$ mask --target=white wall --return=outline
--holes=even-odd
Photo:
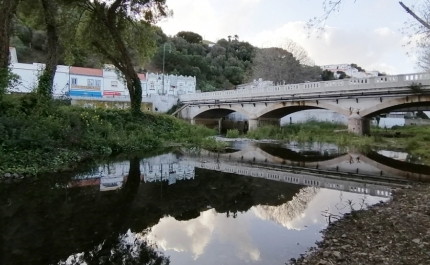
[[[157,112],[164,113],[166,112],[174,106],[178,102],[178,98],[172,95],[164,95],[152,94],[147,97],[144,97],[142,101],[145,102],[152,102],[153,106],[153,107],[152,111]]]

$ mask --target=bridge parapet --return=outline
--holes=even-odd
[[[420,83],[425,86],[430,85],[430,74],[426,73],[417,73],[413,74],[409,74],[390,76],[381,76],[369,78],[357,78],[307,83],[280,85],[275,85],[258,88],[249,88],[249,87],[242,89],[221,91],[181,95],[179,99],[183,102],[213,100],[219,100],[249,98],[276,96],[292,96],[300,94],[324,93],[356,91],[360,90],[364,92],[369,91],[374,91],[375,89],[386,90],[399,90],[404,89],[409,86],[414,82]]]

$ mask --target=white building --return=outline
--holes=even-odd
[[[377,71],[361,72],[357,69],[353,67],[349,64],[334,64],[332,65],[327,65],[321,66],[322,71],[323,70],[328,70],[334,73],[335,77],[338,78],[341,75],[336,72],[340,71],[344,72],[347,75],[354,78],[360,78],[373,77],[378,76],[379,72]]]
[[[98,69],[58,65],[54,80],[53,94],[56,96],[67,95],[74,97],[93,97],[97,98],[128,97],[129,93],[124,80],[120,75],[113,65],[105,65],[103,69]],[[152,73],[138,74],[142,85],[142,93],[143,97],[150,97],[156,95],[171,96],[176,97],[182,94],[189,94],[196,93],[196,77],[187,76],[167,75]],[[10,60],[12,72],[16,74],[20,77],[20,84],[16,87],[14,92],[28,93],[37,87],[38,78],[46,65],[37,63],[29,64],[18,63],[15,47],[10,47]],[[147,103],[151,99],[145,99]]]
[[[164,75],[164,81],[163,80],[163,74],[149,73],[146,76],[146,83],[143,87],[143,94],[150,95],[150,94],[171,95],[177,96],[183,94],[191,94],[196,93],[196,78],[190,76]],[[165,86],[163,88],[163,81]]]
[[[13,47],[9,47],[10,59],[9,57],[10,63],[18,63],[17,53],[15,48]]]

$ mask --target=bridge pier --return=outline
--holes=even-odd
[[[260,118],[259,121],[259,126],[271,125],[274,126],[280,127],[280,119],[274,118]]]
[[[258,127],[258,123],[259,123],[258,119],[249,119],[248,122],[248,131],[256,130]]]
[[[353,133],[359,135],[370,135],[370,119],[363,117],[356,113],[351,115],[348,118],[348,132]]]

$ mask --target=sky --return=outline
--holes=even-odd
[[[322,0],[167,0],[167,4],[174,14],[170,17],[159,23],[165,33],[172,36],[181,31],[190,31],[198,33],[206,40],[214,41],[231,36],[238,35],[240,40],[249,42],[256,47],[281,46],[288,39],[293,40],[304,48],[317,65],[355,63],[369,71],[375,70],[389,74],[401,74],[418,72],[414,57],[406,54],[411,51],[411,46],[403,47],[409,39],[402,31],[405,22],[412,21],[410,17],[395,0],[344,0],[339,12],[334,13],[327,21],[325,32],[319,34],[310,32],[306,27],[306,22],[315,17],[320,17],[323,13]],[[426,0],[403,0],[404,4],[412,8],[421,4]]]

